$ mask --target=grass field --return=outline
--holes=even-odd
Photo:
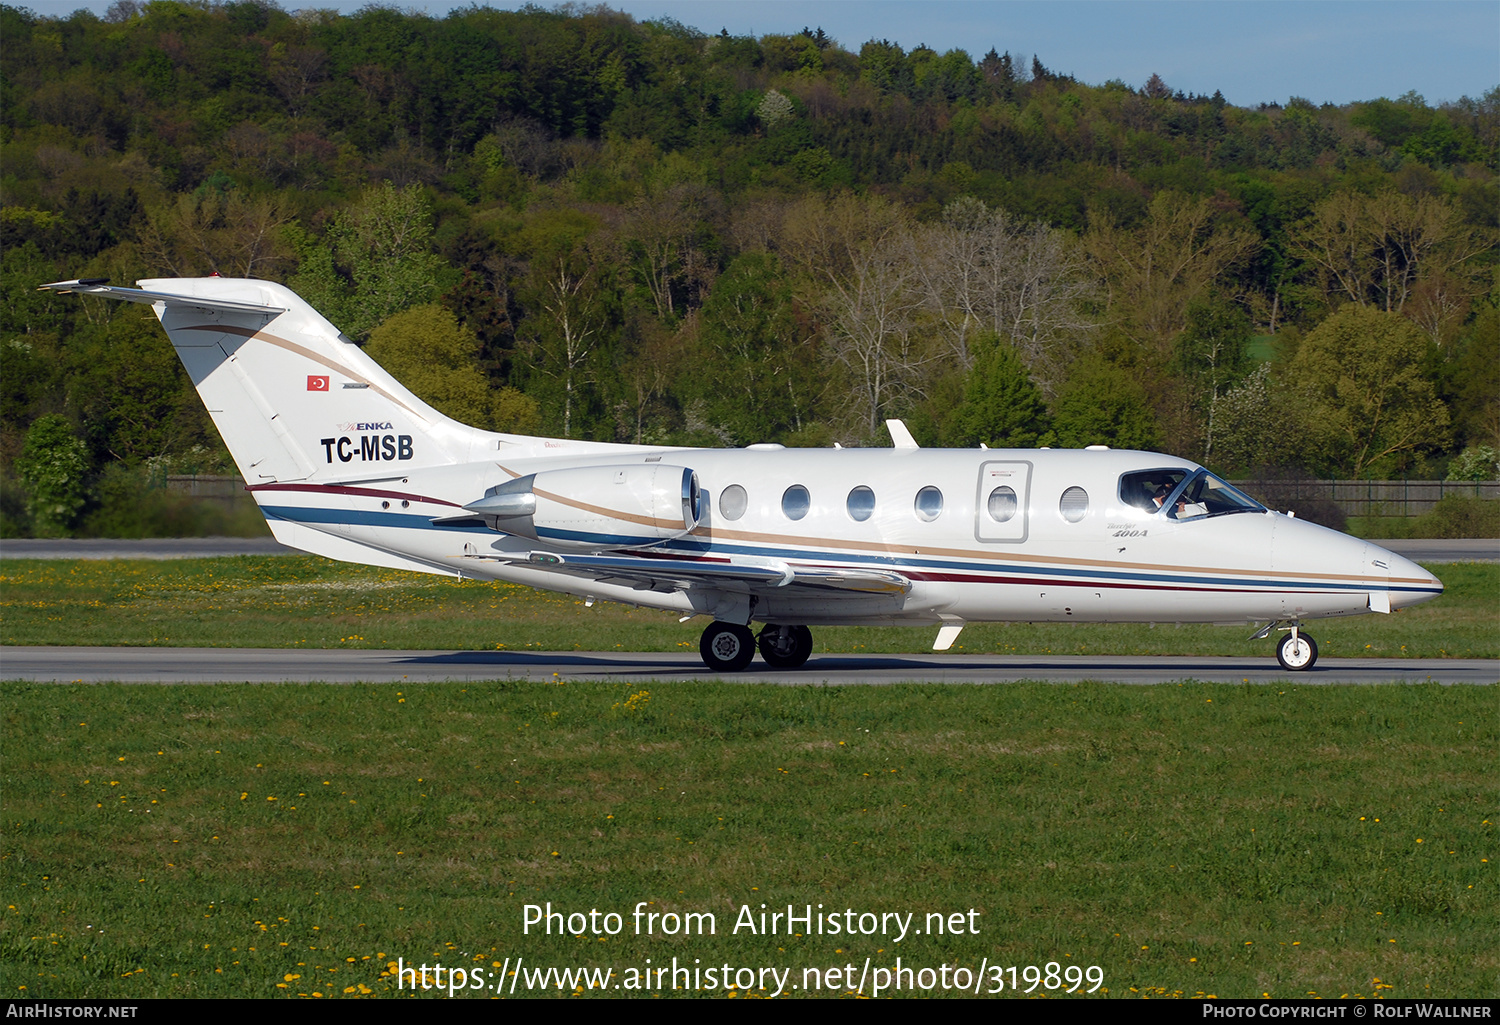
[[[6,560],[0,564],[0,643],[270,647],[339,647],[650,651],[695,650],[705,619],[679,624],[673,614],[601,603],[587,610],[580,600],[512,585],[483,583],[344,564],[310,556],[149,561],[76,561]],[[1441,598],[1391,616],[1372,615],[1310,625],[1323,656],[1500,657],[1500,565],[1463,563],[1432,567],[1447,587]],[[1249,641],[1250,628],[1163,625],[973,624],[964,631],[954,652],[1224,655],[1271,655],[1270,641]],[[815,652],[920,652],[929,650],[936,630],[928,628],[819,628],[814,631]]]
[[[982,968],[1037,965],[1101,969],[1107,996],[1500,996],[1500,901],[1495,874],[1497,706],[1493,689],[1437,686],[1293,687],[1046,685],[767,688],[716,681],[632,689],[604,685],[112,686],[0,685],[4,711],[0,950],[0,990],[31,997],[377,996],[396,992],[392,961],[474,969],[612,967],[616,983],[647,963],[790,969],[793,986],[830,965]],[[877,913],[963,913],[963,935],[755,935],[731,931],[744,904]],[[549,903],[562,912],[619,912],[619,935],[522,935],[524,905]],[[640,900],[658,913],[715,913],[716,935],[634,935],[630,914]],[[856,988],[840,976],[826,993]]]
[[[29,997],[269,996],[340,998],[398,994],[390,963],[445,965],[567,995],[533,969],[612,969],[611,985],[665,964],[788,970],[787,983],[838,995],[857,987],[832,967],[966,971],[989,991],[997,964],[1025,990],[1027,965],[1103,972],[1099,996],[1500,996],[1500,901],[1494,874],[1498,708],[1491,688],[1042,685],[765,688],[720,680],[639,685],[77,686],[1,684],[0,779],[0,992]],[[8,643],[674,650],[695,647],[701,622],[536,592],[296,558],[178,560],[171,562],[0,562],[0,639]],[[1438,566],[1444,597],[1398,615],[1317,624],[1323,654],[1496,656],[1500,566]],[[966,629],[967,651],[1270,654],[1245,628],[1010,625]],[[732,931],[744,906],[916,916],[961,914],[962,935],[765,935]],[[925,651],[932,631],[842,628],[816,631],[821,651]],[[550,903],[555,911],[622,915],[618,934],[523,935],[524,906]],[[644,900],[646,912],[716,915],[715,935],[636,935],[631,912]]]

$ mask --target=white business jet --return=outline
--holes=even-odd
[[[134,290],[91,279],[52,283],[43,289],[150,304],[157,314],[278,541],[332,559],[459,577],[509,581],[576,595],[711,617],[699,644],[704,661],[715,671],[743,671],[758,651],[773,668],[798,668],[812,652],[811,624],[928,624],[939,628],[934,650],[947,650],[967,622],[1193,622],[1259,626],[1253,640],[1284,630],[1275,653],[1288,671],[1312,668],[1318,647],[1303,625],[1315,619],[1397,610],[1439,595],[1443,584],[1418,565],[1372,544],[1272,511],[1190,460],[1133,450],[920,450],[901,421],[889,421],[894,449],[787,450],[778,444],[719,450],[611,444],[494,433],[459,424],[417,398],[292,291],[273,282],[216,278],[144,280]]]

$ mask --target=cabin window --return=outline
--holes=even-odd
[[[1087,492],[1081,487],[1073,486],[1066,489],[1061,496],[1059,508],[1064,519],[1071,523],[1080,522],[1088,512],[1089,504],[1089,498]]]
[[[986,506],[989,517],[997,523],[1004,523],[1009,521],[1014,517],[1018,507],[1016,492],[1008,486],[996,487],[990,494]]]
[[[747,510],[748,503],[746,491],[742,486],[736,484],[726,487],[721,493],[719,499],[719,510],[724,519],[732,521],[740,519]]]
[[[876,500],[874,492],[870,488],[863,486],[857,486],[849,493],[846,504],[847,512],[851,519],[860,522],[867,521],[873,514]]]
[[[810,508],[810,496],[807,488],[799,484],[787,488],[782,497],[782,510],[789,520],[800,520],[806,516]]]
[[[917,493],[914,504],[915,513],[919,519],[929,522],[933,521],[941,515],[943,508],[943,494],[937,487],[928,486],[923,488]]]

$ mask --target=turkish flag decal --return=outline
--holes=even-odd
[[[325,392],[329,390],[329,377],[325,375],[322,376],[312,375],[307,376],[307,390]]]

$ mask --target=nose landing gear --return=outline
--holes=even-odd
[[[1288,671],[1305,671],[1311,669],[1318,657],[1318,648],[1314,639],[1309,635],[1301,631],[1298,621],[1270,621],[1249,640],[1262,640],[1278,628],[1289,631],[1276,645],[1276,656],[1281,666]]]
[[[1301,632],[1295,628],[1279,641],[1276,647],[1277,658],[1282,667],[1290,671],[1304,671],[1310,669],[1316,661],[1318,653],[1316,642],[1310,635]]]

